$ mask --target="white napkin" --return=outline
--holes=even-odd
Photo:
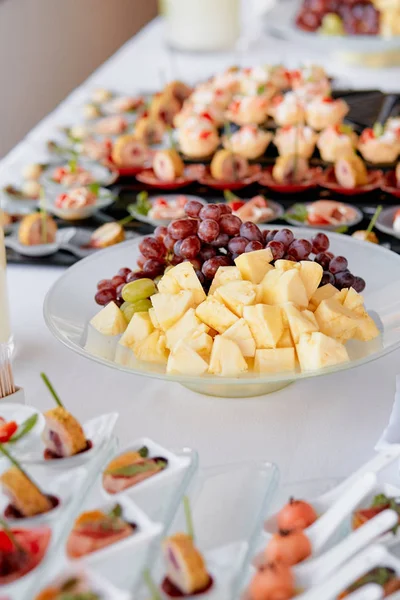
[[[394,402],[388,426],[385,429],[382,435],[374,448],[378,451],[384,450],[395,444],[400,444],[400,378],[399,374],[396,378],[396,390]]]

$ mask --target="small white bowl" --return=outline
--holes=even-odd
[[[118,173],[113,171],[100,163],[83,158],[80,158],[77,166],[82,167],[91,174],[93,181],[90,183],[97,183],[101,186],[108,186],[115,182],[118,176]],[[79,184],[67,185],[57,182],[51,177],[57,167],[67,167],[69,163],[62,159],[61,161],[53,162],[46,167],[42,174],[42,179],[45,186],[52,190],[54,190],[58,193],[75,187],[79,187]]]
[[[38,416],[36,424],[23,438],[14,443],[7,443],[6,446],[15,456],[19,457],[24,452],[38,444],[45,425],[45,420],[43,414],[33,407],[27,405],[7,403],[0,403],[0,417],[4,418],[7,421],[16,421],[19,427],[22,423],[35,414]]]
[[[98,509],[102,511],[109,512],[116,503],[120,504],[122,509],[122,517],[127,523],[137,524],[137,529],[127,538],[84,556],[78,559],[70,558],[72,562],[80,562],[98,571],[115,585],[128,588],[132,588],[137,582],[146,563],[151,544],[162,532],[162,524],[151,521],[129,498],[123,497],[101,506],[93,505],[88,509]]]
[[[143,215],[136,210],[134,203],[129,206],[129,211],[132,216],[137,220],[144,223],[149,224],[156,227],[159,226],[168,226],[171,221],[178,217],[173,217],[165,219],[158,219],[147,215]],[[157,199],[162,198],[169,202],[176,200],[180,196],[184,196],[189,200],[187,201],[193,200],[199,202],[204,205],[207,204],[205,200],[199,196],[187,194],[171,194],[168,193],[164,194],[159,194],[151,196],[147,199],[152,203],[155,202]],[[183,218],[185,215],[180,215],[182,216],[177,218]]]
[[[43,453],[45,448],[43,442],[33,451],[23,456],[24,463],[46,466],[47,469],[72,469],[92,460],[99,450],[104,447],[105,443],[110,440],[120,413],[107,413],[94,418],[84,423],[82,427],[85,433],[86,439],[92,442],[92,446],[90,449],[70,457],[48,460],[44,459]]]
[[[393,226],[395,215],[398,210],[400,210],[400,205],[385,208],[380,214],[378,218],[375,226],[378,230],[382,232],[393,236],[400,239],[400,231],[396,231]]]
[[[60,189],[47,188],[46,197],[41,202],[45,209],[49,212],[64,220],[71,221],[87,219],[97,212],[109,206],[115,201],[116,197],[111,191],[105,188],[100,188],[96,202],[90,205],[75,209],[63,208],[56,207],[56,202],[57,198],[60,194],[65,192],[65,188],[59,185]]]
[[[5,238],[5,246],[19,253],[19,254],[31,257],[41,257],[48,256],[57,252],[61,249],[63,245],[67,245],[74,236],[76,232],[75,228],[63,228],[58,230],[56,236],[56,241],[53,243],[34,245],[25,245],[20,243],[17,232],[15,232]]]
[[[292,210],[293,206],[289,208],[286,212],[285,216],[285,220],[290,224],[296,226],[306,227],[312,229],[330,231],[335,231],[343,227],[352,227],[356,225],[363,220],[363,212],[358,208],[356,206],[341,202],[338,201],[338,204],[344,205],[355,211],[354,217],[351,221],[338,223],[339,224],[311,224],[307,221],[301,222],[292,217],[291,218]],[[306,207],[314,203],[312,202],[303,203],[305,207]]]

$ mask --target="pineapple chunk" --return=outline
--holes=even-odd
[[[345,299],[343,305],[347,308],[351,310],[356,314],[361,316],[365,313],[363,296],[355,291],[353,288],[349,288]]]
[[[113,302],[111,302],[102,309],[91,319],[90,323],[96,330],[105,335],[110,336],[120,335],[125,331],[128,325],[124,315],[118,306]]]
[[[308,298],[309,300],[316,291],[321,281],[323,275],[323,271],[322,267],[318,263],[311,261],[300,261],[300,276],[305,287]]]
[[[315,330],[318,330],[318,323],[315,316],[314,312],[313,312],[310,310],[306,309],[300,312],[304,315],[315,325],[317,329]]]
[[[320,332],[314,332],[311,334],[305,334],[301,336],[299,342],[296,346],[297,354],[302,371],[313,371],[345,362],[350,360],[345,346],[338,341]]]
[[[311,333],[319,330],[319,328],[315,321],[313,313],[311,313],[313,316],[313,320],[310,320],[305,313],[305,310],[303,313],[297,308],[292,304],[287,304],[282,307],[287,317],[292,338],[295,344],[297,344],[301,335],[305,333]]]
[[[237,321],[238,317],[225,306],[218,301],[214,296],[210,296],[196,308],[196,315],[201,321],[221,334],[223,333]]]
[[[279,259],[275,261],[275,268],[281,271],[285,271],[293,269],[297,269],[300,270],[300,263],[297,262],[284,259]]]
[[[292,338],[289,327],[285,327],[282,335],[277,344],[277,348],[293,348],[294,346],[293,338]]]
[[[356,320],[356,329],[353,335],[354,339],[365,341],[369,341],[379,336],[380,332],[374,321],[370,315],[363,309],[364,311],[363,315],[357,315]]]
[[[308,299],[305,287],[303,283],[298,270],[294,269],[283,272],[275,269],[273,276],[271,271],[263,280],[261,284],[263,291],[263,298],[265,303],[274,305],[288,302],[292,302],[299,307],[308,307]]]
[[[273,256],[271,250],[267,248],[252,252],[245,253],[239,256],[235,259],[235,263],[244,279],[256,284],[260,283],[268,271],[274,268],[269,263],[273,260]]]
[[[166,341],[165,336],[159,330],[155,330],[144,340],[135,344],[133,348],[133,352],[138,360],[152,362],[162,364],[166,363],[168,358],[168,352],[166,348]]]
[[[133,316],[119,342],[123,346],[132,348],[135,343],[142,341],[148,337],[153,332],[154,328],[149,315],[148,312],[136,312]]]
[[[256,350],[254,364],[254,371],[258,373],[277,373],[285,371],[295,371],[296,363],[296,356],[294,348],[277,348],[273,349],[260,349]]]
[[[227,266],[223,267],[219,267],[214,277],[211,285],[209,291],[209,295],[212,295],[218,287],[232,281],[237,281],[242,280],[241,274],[238,268],[233,266]]]
[[[195,302],[193,292],[185,290],[182,290],[173,295],[162,293],[154,294],[151,298],[156,318],[159,323],[161,328],[165,331],[173,325],[186,313],[188,309],[194,306]]]
[[[213,339],[207,332],[196,330],[192,331],[191,335],[184,339],[185,343],[189,346],[203,358],[203,359],[208,361],[210,356],[213,344]]]
[[[173,277],[176,281],[181,289],[193,292],[194,300],[197,305],[204,301],[206,297],[204,290],[197,276],[193,266],[190,262],[185,261],[173,267],[167,274],[168,277]]]
[[[284,327],[283,326],[282,311],[280,307],[276,306],[269,306],[261,304],[244,307],[243,316],[247,322],[256,343],[258,349],[275,347],[282,335]]]
[[[355,315],[348,309],[343,306],[334,298],[330,298],[322,301],[314,313],[321,332],[342,342],[345,342],[354,335],[356,327]]]
[[[177,374],[197,376],[204,374],[208,368],[208,363],[202,358],[184,341],[180,339],[171,352],[168,359],[166,372],[170,374]]]
[[[148,311],[148,313],[154,328],[157,329],[161,329],[160,325],[158,321],[153,307],[151,307]]]
[[[255,341],[248,325],[245,319],[241,318],[234,324],[222,334],[222,337],[230,339],[236,342],[240,349],[244,357],[254,357],[256,349]]]
[[[196,330],[207,332],[208,328],[205,324],[200,321],[196,315],[194,308],[189,308],[186,312],[175,324],[166,331],[167,347],[171,350],[176,344],[180,340],[190,336],[191,333]]]
[[[215,297],[220,300],[233,312],[240,317],[243,315],[243,305],[250,305],[254,304],[256,297],[256,287],[249,281],[233,281],[218,288],[215,293]]]
[[[164,273],[164,274],[157,284],[157,288],[160,293],[171,294],[178,294],[181,289],[177,281],[174,277],[170,275],[171,269]]]
[[[315,310],[319,305],[322,301],[334,296],[338,291],[332,284],[327,284],[319,288],[318,288],[311,298],[310,301],[311,306],[313,306]]]
[[[343,288],[343,289],[333,296],[333,298],[339,302],[340,304],[344,305],[344,303],[346,299],[348,291],[348,288]]]
[[[248,370],[248,366],[242,354],[238,345],[233,341],[219,335],[215,337],[211,354],[209,369],[209,373],[223,376],[224,377],[236,377]]]

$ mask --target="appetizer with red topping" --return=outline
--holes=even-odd
[[[337,226],[352,222],[358,216],[354,208],[346,204],[337,201],[329,200],[318,200],[320,201],[313,202],[307,205],[307,211],[308,215],[307,220],[310,225],[333,225]]]
[[[303,103],[294,92],[289,92],[284,95],[277,96],[272,99],[270,108],[269,109],[269,114],[275,121],[278,126],[287,126],[301,124],[305,122],[305,109]]]
[[[92,137],[88,137],[82,141],[81,148],[81,153],[89,158],[93,160],[99,161],[103,161],[109,159],[112,151],[113,145],[111,139],[107,138],[99,139]]]
[[[170,126],[173,124],[174,118],[179,112],[181,108],[180,102],[174,97],[170,91],[165,91],[155,94],[153,97],[150,104],[149,113],[150,118],[161,121],[166,125]]]
[[[27,246],[50,244],[55,243],[57,232],[57,224],[51,216],[41,212],[39,213],[35,213],[25,216],[20,223],[18,231],[18,238],[20,243]]]
[[[394,569],[386,567],[377,567],[359,579],[344,592],[340,594],[338,598],[341,599],[346,597],[368,584],[375,583],[379,585],[383,588],[384,598],[400,590],[400,579],[397,575]]]
[[[309,527],[317,520],[318,516],[312,505],[300,499],[290,498],[289,502],[279,511],[277,518],[279,530],[303,530]]]
[[[329,96],[324,97],[317,97],[307,104],[306,109],[306,118],[307,124],[315,130],[320,131],[328,127],[340,124],[349,111],[349,105],[342,99],[334,99]]]
[[[185,100],[190,97],[193,89],[183,82],[178,80],[175,80],[166,85],[165,91],[171,93],[178,101],[182,105]]]
[[[149,152],[145,143],[137,138],[134,134],[127,134],[117,138],[112,148],[111,157],[113,162],[116,166],[121,168],[138,167],[142,167],[148,158]]]
[[[278,149],[279,155],[283,156],[288,155],[296,155],[303,158],[308,159],[312,156],[318,136],[310,127],[302,125],[292,126],[293,125],[288,125],[277,130],[274,139],[274,143]]]
[[[161,457],[149,457],[149,452],[148,448],[144,446],[136,451],[128,451],[118,456],[109,463],[103,473],[103,488],[110,494],[114,494],[119,493],[155,475],[168,467],[168,459]]]
[[[32,529],[10,528],[3,522],[3,529],[0,529],[0,585],[6,585],[18,580],[38,566],[42,560],[47,550],[51,536],[51,530],[46,527],[36,528]]]
[[[359,141],[358,148],[364,159],[374,164],[395,162],[398,158],[400,153],[400,139],[394,131],[390,129],[383,128],[380,124],[376,124],[373,129],[365,129],[361,135]]]
[[[250,600],[289,600],[294,597],[296,593],[295,584],[295,579],[291,568],[280,562],[275,562],[263,565],[252,578],[249,589]]]
[[[227,149],[223,149],[216,152],[211,162],[210,169],[211,174],[214,179],[222,181],[242,180],[248,175],[249,167],[247,159]]]
[[[227,119],[240,126],[244,125],[261,124],[266,120],[269,106],[269,99],[262,95],[252,95],[250,96],[239,96],[235,97],[228,107],[225,115]]]
[[[69,577],[57,583],[53,584],[45,589],[35,597],[35,600],[69,600],[103,600],[103,595],[94,589],[93,587],[85,578],[76,576],[77,577]]]
[[[73,528],[68,538],[66,549],[67,554],[69,558],[78,558],[97,551],[108,546],[116,543],[132,535],[137,528],[135,524],[128,523],[123,518],[123,511],[121,505],[117,504],[108,512],[104,512],[100,510],[93,510],[82,513],[75,521]]]
[[[0,443],[5,443],[9,442],[9,441],[16,432],[18,428],[16,421],[11,421],[7,422],[6,420],[1,417],[0,418]]]
[[[88,187],[78,187],[80,188],[75,188],[63,193],[59,194],[55,202],[55,207],[62,209],[71,209],[75,210],[79,209],[96,204],[97,199],[97,195]]]
[[[204,559],[202,555],[195,545],[193,539],[190,535],[183,533],[177,533],[163,540],[163,551],[167,574],[162,584],[162,588],[165,594],[171,597],[186,596],[190,596],[196,594],[204,593],[210,589],[213,583],[212,577],[209,574]]]
[[[334,172],[337,182],[344,188],[350,189],[366,185],[368,182],[368,173],[365,165],[361,158],[355,154],[351,154],[342,158],[337,159],[334,166]]]
[[[147,211],[147,216],[153,219],[160,220],[166,220],[180,218],[185,215],[184,208],[188,200],[187,196],[183,195],[179,195],[175,198],[158,197],[150,203],[151,208]]]
[[[120,115],[110,115],[112,116],[105,117],[96,122],[92,127],[92,131],[96,134],[101,135],[119,135],[123,133],[127,130],[128,126],[128,122],[125,118]]]
[[[316,65],[309,65],[297,70],[290,72],[292,88],[300,98],[307,101],[318,96],[325,96],[330,94],[331,86],[327,75],[323,67]]]
[[[136,121],[134,132],[135,139],[142,142],[147,145],[158,144],[162,142],[166,127],[164,122],[159,118],[154,117],[144,113],[142,117]]]
[[[171,149],[157,151],[154,156],[153,161],[153,170],[155,175],[159,180],[167,182],[172,182],[184,175],[184,164],[179,154],[175,149],[171,148]]]
[[[258,195],[249,200],[243,201],[228,192],[227,199],[233,196],[234,199],[228,202],[228,206],[230,206],[233,214],[239,217],[243,222],[248,221],[255,223],[261,223],[274,217],[275,212],[269,205],[268,201],[264,196]]]
[[[134,112],[140,107],[144,105],[144,100],[142,96],[119,96],[112,99],[106,104],[105,109],[107,113],[114,114],[118,114],[128,112]]]
[[[219,144],[219,135],[213,120],[204,113],[199,116],[193,116],[186,120],[183,125],[178,131],[178,140],[181,151],[187,156],[195,158],[200,158],[209,156],[215,152]]]
[[[232,98],[232,93],[228,88],[216,87],[211,81],[206,83],[203,83],[197,86],[190,97],[190,102],[193,104],[211,105],[226,109]]]
[[[318,138],[317,145],[319,151],[322,159],[327,162],[334,162],[341,157],[354,153],[357,146],[358,138],[350,126],[341,124],[328,127],[321,132]]]
[[[254,125],[247,125],[242,127],[234,133],[228,138],[224,135],[223,142],[224,147],[249,160],[257,158],[264,154],[273,137],[271,133],[261,129]]]
[[[399,525],[400,523],[400,501],[398,498],[390,497],[383,493],[374,497],[369,507],[357,509],[353,514],[352,521],[352,529],[357,529],[366,523],[380,513],[388,509],[392,509],[399,514]]]
[[[304,157],[293,155],[285,155],[283,156],[279,156],[275,163],[272,172],[273,179],[278,183],[284,184],[285,183],[299,183],[303,182],[308,178],[310,171],[308,162]]]
[[[94,181],[93,175],[86,169],[80,165],[74,160],[65,165],[57,167],[53,172],[51,179],[57,183],[69,187],[73,185],[88,185]]]

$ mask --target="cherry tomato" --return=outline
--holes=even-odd
[[[0,425],[0,443],[5,443],[9,441],[9,440],[19,427],[15,421],[10,421],[10,422],[3,424]]]

